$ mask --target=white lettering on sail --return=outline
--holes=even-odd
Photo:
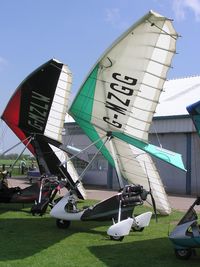
[[[34,91],[32,91],[32,95],[31,98],[29,111],[28,116],[28,124],[32,127],[40,131],[43,131],[45,127],[45,123],[47,119],[48,113],[48,111],[50,107],[50,98],[40,94]]]

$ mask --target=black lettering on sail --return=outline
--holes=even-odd
[[[125,115],[126,109],[114,104],[110,102],[106,101],[106,103],[105,107],[110,109],[114,111],[123,115]]]
[[[121,100],[121,99],[112,93],[110,92],[108,92],[107,98],[109,99],[114,98],[123,105],[128,106],[129,106],[130,102],[130,99],[126,99],[126,101]]]
[[[107,117],[103,117],[103,120],[107,123],[113,126],[113,127],[120,128],[122,127],[122,124],[117,122],[117,121],[114,120],[110,121],[111,120]]]
[[[137,79],[127,76],[121,77],[121,74],[119,73],[113,73],[112,76],[114,79],[123,83],[130,85],[136,85],[137,81]],[[120,76],[120,78],[117,77]]]
[[[133,95],[134,90],[127,87],[123,86],[120,85],[115,83],[111,83],[110,86],[110,88],[117,92],[121,93],[122,94],[129,96]]]

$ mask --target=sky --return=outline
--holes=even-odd
[[[14,0],[0,0],[0,90],[1,94],[0,101],[0,114],[2,114],[7,103],[17,87],[27,75],[39,66],[53,57],[68,65],[73,75],[73,80],[72,91],[74,95],[95,63],[105,50],[109,46],[129,27],[148,12],[150,10],[156,11],[162,15],[174,20],[173,24],[180,37],[177,43],[177,55],[173,58],[172,67],[168,73],[168,79],[180,78],[189,76],[200,75],[200,68],[199,63],[200,55],[199,51],[200,31],[200,0],[87,0]],[[19,141],[1,120],[0,137],[0,153],[15,144]]]

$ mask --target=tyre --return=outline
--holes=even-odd
[[[190,258],[192,254],[192,250],[190,249],[175,249],[175,254],[177,258],[181,259],[186,260]]]
[[[142,232],[144,229],[144,227],[140,227],[134,226],[132,228],[133,231],[138,232]]]
[[[61,229],[65,229],[69,228],[69,227],[71,223],[71,221],[64,220],[60,219],[57,219],[56,222],[57,227]]]
[[[110,236],[110,239],[116,241],[122,241],[124,238],[124,236]]]

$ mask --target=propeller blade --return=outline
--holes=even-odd
[[[152,193],[151,192],[150,190],[150,194],[152,202],[154,212],[155,216],[156,222],[158,221],[157,216],[156,204]]]

